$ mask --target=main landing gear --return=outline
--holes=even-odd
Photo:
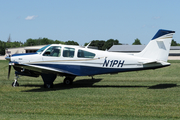
[[[44,82],[44,88],[53,88],[53,83],[57,76],[56,74],[41,74],[41,76]]]
[[[66,85],[72,85],[73,81],[75,78],[75,76],[66,76],[66,78],[65,78],[63,83]]]
[[[15,87],[19,86],[19,83],[17,82],[19,77],[16,73],[15,75],[14,82],[12,84],[13,87]]]
[[[44,82],[44,87],[47,88],[53,88],[53,83],[57,76],[56,74],[41,74],[41,76]],[[73,81],[74,80],[76,76],[66,76],[63,82],[65,85],[72,85]],[[15,74],[14,82],[12,84],[13,88],[14,87],[20,86],[19,85],[18,81],[17,83],[19,76],[18,74]]]

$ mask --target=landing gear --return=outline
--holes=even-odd
[[[75,78],[74,76],[67,76],[64,80],[63,84],[64,83],[66,85],[72,85],[73,81]]]
[[[53,83],[57,76],[56,74],[41,74],[41,76],[44,82],[44,88],[53,88]]]
[[[12,87],[16,87],[19,86],[19,83],[17,82],[19,77],[16,73],[15,75],[14,82],[12,83]]]
[[[64,80],[64,84],[67,85],[72,85],[73,82],[74,81],[68,78],[65,78]]]
[[[53,88],[53,84],[44,84],[44,88]]]
[[[20,85],[19,84],[17,81],[12,83],[12,87],[16,87]]]

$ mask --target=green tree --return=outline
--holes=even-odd
[[[73,41],[69,41],[71,40],[67,41],[64,43],[67,45],[79,45],[77,42]]]
[[[90,43],[84,43],[84,46],[86,46]]]
[[[107,40],[102,48],[102,50],[106,50],[107,49],[108,50],[109,49],[114,45],[123,45],[120,43],[119,42],[116,38],[116,40],[112,39],[108,39],[110,40]]]
[[[54,44],[64,44],[66,43],[61,41],[55,40],[55,41],[47,38],[43,38],[33,39],[29,38],[29,40],[28,38],[24,44],[24,46],[30,46],[41,45]]]
[[[8,48],[14,48],[19,47],[23,45],[23,43],[17,41],[13,42],[6,42],[0,41],[0,53],[1,55],[5,55],[5,49]]]
[[[139,39],[137,37],[132,45],[141,45],[141,43]]]
[[[5,55],[6,44],[7,43],[0,40],[0,55]]]
[[[56,41],[55,39],[54,44],[65,44],[65,42],[57,40]]]
[[[28,38],[24,44],[24,46],[32,46],[36,45],[36,44],[35,40],[34,40],[30,38],[29,39]]]
[[[43,38],[41,41],[41,44],[44,45],[49,44],[53,44],[54,42],[54,41],[47,38]]]
[[[178,43],[173,39],[171,43],[171,46],[178,46]]]
[[[103,40],[93,40],[90,45],[90,46],[94,46],[98,48],[100,50],[102,50],[103,45],[104,47],[105,41]]]

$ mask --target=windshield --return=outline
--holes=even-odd
[[[45,49],[51,45],[52,44],[45,46],[40,49],[36,51],[36,53],[41,54]]]
[[[49,56],[56,57],[60,57],[61,53],[61,46],[52,46],[48,48],[43,54],[43,56]]]

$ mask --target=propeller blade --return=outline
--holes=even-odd
[[[11,65],[9,65],[8,74],[8,80],[10,76],[11,66]]]

